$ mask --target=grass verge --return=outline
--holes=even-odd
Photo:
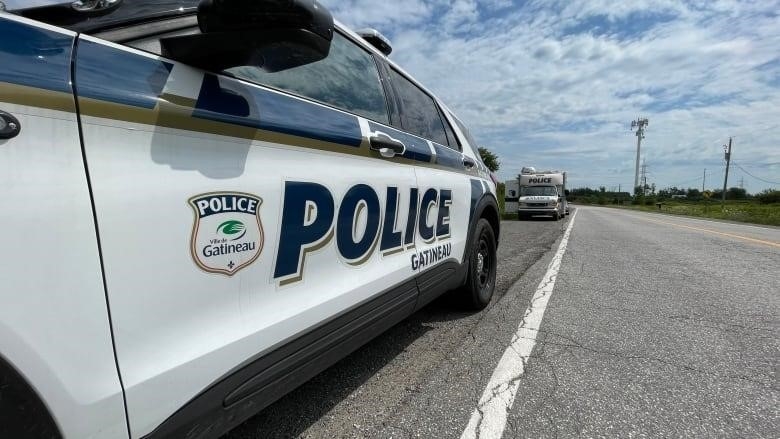
[[[686,203],[674,202],[666,203],[662,202],[660,209],[656,206],[625,205],[621,206],[613,205],[605,205],[610,207],[646,211],[651,211],[679,215],[717,219],[757,224],[780,226],[780,204],[776,203],[770,204],[762,204],[747,202],[730,201],[723,206],[716,202]]]

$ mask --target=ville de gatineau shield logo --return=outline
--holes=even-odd
[[[263,247],[264,235],[259,213],[262,199],[252,194],[236,192],[213,192],[194,196],[188,200],[193,209],[195,216],[190,246],[193,259],[200,268],[207,272],[224,274],[230,276],[254,262],[259,256]]]

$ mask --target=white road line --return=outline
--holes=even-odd
[[[505,351],[492,375],[488,384],[460,439],[485,438],[501,438],[505,428],[508,414],[511,409],[519,387],[519,382],[535,344],[537,335],[547,304],[552,293],[560,266],[577,213],[575,210],[557,251],[553,257],[544,276],[539,285],[509,346]]]

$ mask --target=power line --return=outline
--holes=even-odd
[[[746,166],[773,166],[780,165],[780,162],[776,162],[756,161],[742,161],[742,159],[739,163],[743,164]]]
[[[735,167],[736,166],[745,173],[751,177],[757,180],[767,183],[780,185],[780,182],[776,182],[764,179],[756,176],[747,171],[741,166],[738,163],[734,162]]]
[[[698,181],[702,180],[702,177],[698,177],[688,180],[672,185],[670,186],[673,187],[678,187],[685,184],[696,181],[698,182]]]

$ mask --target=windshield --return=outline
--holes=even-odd
[[[521,187],[521,196],[557,196],[557,189],[553,186],[528,186],[524,187]]]

